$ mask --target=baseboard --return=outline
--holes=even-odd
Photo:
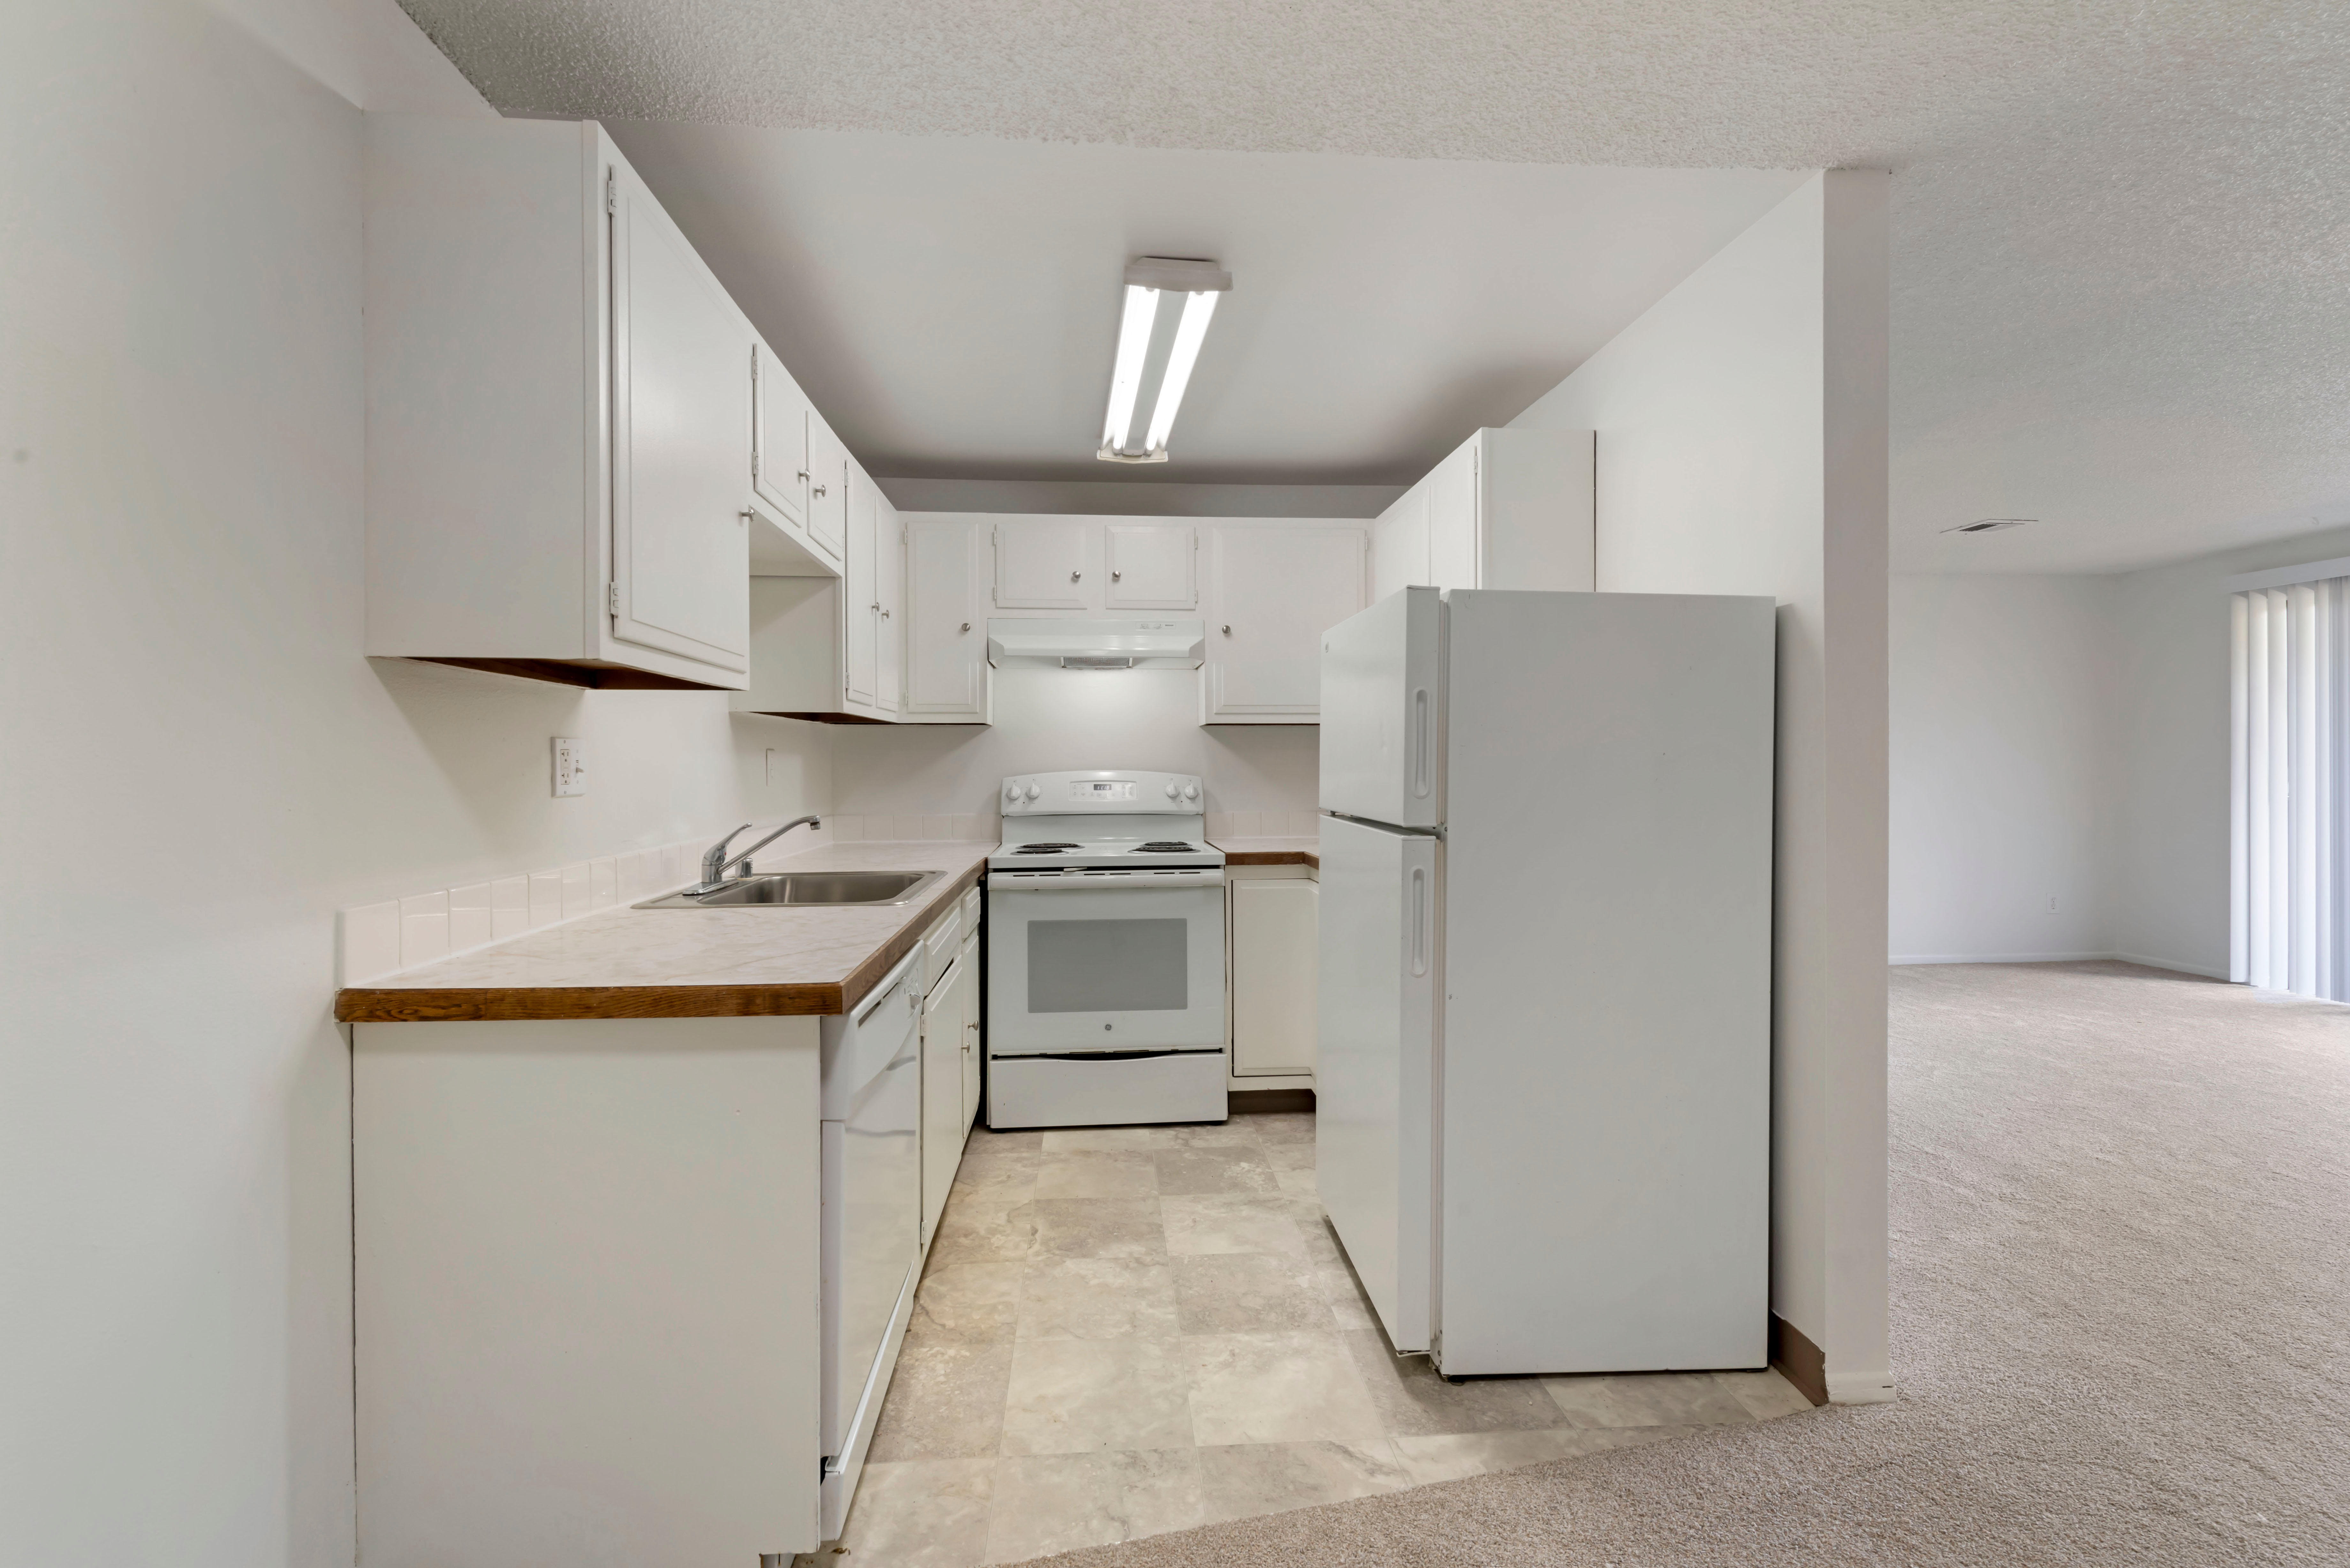
[[[1312,1113],[1316,1106],[1315,1092],[1308,1088],[1284,1088],[1270,1090],[1235,1090],[1228,1093],[1229,1109],[1233,1114]]]
[[[1832,1403],[1842,1405],[1858,1405],[1891,1402],[1897,1397],[1892,1374],[1888,1370],[1870,1373],[1831,1373],[1826,1376],[1826,1387]]]
[[[1769,1361],[1794,1386],[1817,1407],[1829,1403],[1829,1389],[1825,1368],[1825,1354],[1797,1329],[1773,1313],[1769,1321]]]
[[[2123,952],[2111,955],[2116,959],[2142,966],[2223,981],[2230,979],[2225,968],[2213,968],[2165,958]]]
[[[2064,962],[2116,959],[2125,956],[2110,950],[2095,951],[1976,954],[1921,954],[1890,955],[1887,962],[1892,966],[1952,964]]]

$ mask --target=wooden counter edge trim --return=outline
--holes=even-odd
[[[925,935],[948,905],[979,882],[983,862],[945,883],[894,935],[839,983],[576,987],[395,988],[359,986],[345,988],[336,994],[335,1017],[338,1023],[499,1022],[589,1019],[829,1015],[845,1013],[857,1005]]]
[[[1319,868],[1318,852],[1294,850],[1275,851],[1226,851],[1228,867],[1303,866]]]

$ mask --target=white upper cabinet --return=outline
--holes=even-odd
[[[988,524],[966,517],[907,515],[903,520],[907,562],[905,717],[910,722],[985,722],[987,715],[986,621],[989,597]]]
[[[878,493],[851,460],[842,483],[848,522],[844,621],[847,642],[846,694],[850,701],[877,707],[877,676],[882,607],[878,563]]]
[[[1595,437],[1592,431],[1482,429],[1388,509],[1374,524],[1376,598],[1409,586],[1586,591],[1596,587]]]
[[[809,488],[815,481],[809,441],[815,412],[791,374],[764,343],[754,341],[752,356],[753,489],[762,512],[754,520],[751,570],[754,575],[822,575],[837,572],[842,565],[838,535],[821,542],[810,532],[808,514]]]
[[[1102,601],[1094,543],[1100,524],[1089,519],[1005,518],[994,525],[994,604],[997,608],[1079,610],[1100,607]]]
[[[1361,524],[1284,525],[1262,524],[1211,527],[1206,663],[1202,670],[1202,722],[1310,723],[1318,722],[1321,633],[1365,607],[1368,530]]]
[[[1428,480],[1424,479],[1396,502],[1376,521],[1373,533],[1373,601],[1380,600],[1406,587],[1430,585],[1433,580],[1430,571],[1430,506]]]
[[[1111,522],[1106,528],[1107,582],[1106,605],[1108,609],[1195,609],[1198,604],[1196,571],[1197,531],[1191,524]]]
[[[612,282],[612,624],[618,639],[739,672],[747,669],[748,472],[739,471],[751,415],[743,376],[747,325],[682,235],[625,163],[608,171]]]
[[[873,499],[875,551],[876,642],[875,705],[886,713],[896,714],[901,707],[906,618],[903,612],[906,569],[906,545],[899,511],[858,468],[851,475]]]
[[[820,414],[810,408],[806,418],[806,438],[810,475],[806,505],[807,530],[814,544],[837,560],[845,560],[847,548],[849,496],[845,476],[849,460],[846,448]]]

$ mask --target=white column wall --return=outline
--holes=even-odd
[[[1885,1160],[1887,175],[1833,171],[1814,177],[1711,260],[1513,423],[1598,431],[1598,582],[1604,591],[1772,593],[1780,602],[1773,1162],[1773,1311],[1825,1351],[1831,1392],[1837,1399],[1887,1398]]]

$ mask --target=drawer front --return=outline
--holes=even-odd
[[[963,901],[959,901],[934,923],[924,937],[924,991],[926,995],[936,987],[958,955],[964,934]]]

